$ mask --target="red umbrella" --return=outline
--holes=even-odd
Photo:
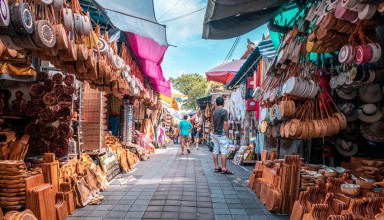
[[[221,64],[212,69],[207,72],[206,73],[207,80],[221,83],[226,84],[230,82],[234,76],[239,70],[246,60],[247,59],[239,59],[241,60],[236,60],[229,62]]]

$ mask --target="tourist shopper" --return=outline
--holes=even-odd
[[[181,120],[179,124],[180,132],[179,131],[180,136],[181,152],[182,156],[184,153],[184,148],[186,144],[186,148],[189,155],[190,152],[189,147],[189,138],[192,128],[192,124],[186,119],[188,119],[188,115],[184,115],[183,120]]]
[[[194,126],[194,130],[195,128],[196,130],[194,137],[194,143],[192,143],[196,146],[196,150],[197,148],[198,150],[199,142],[202,138],[203,134],[202,133],[202,128],[200,124],[195,124]]]
[[[211,118],[211,128],[213,128],[212,140],[214,144],[213,154],[213,158],[215,167],[215,172],[220,172],[223,174],[235,174],[226,167],[226,162],[228,151],[228,140],[229,136],[228,123],[228,112],[224,108],[224,101],[223,97],[218,97],[216,100],[216,107]],[[219,167],[218,160],[218,155],[221,154],[222,167]]]

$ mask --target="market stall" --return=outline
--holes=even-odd
[[[4,2],[1,7],[9,16],[0,18],[0,76],[1,80],[0,103],[0,218],[9,219],[64,219],[78,208],[91,203],[99,203],[103,198],[99,194],[117,174],[131,171],[140,160],[147,160],[155,148],[157,137],[155,133],[162,115],[162,107],[158,101],[158,92],[167,93],[171,90],[165,84],[159,90],[156,83],[162,83],[154,77],[148,77],[150,70],[142,71],[142,67],[126,37],[119,34],[121,30],[113,29],[109,20],[101,13],[95,23],[94,9],[102,6],[89,3],[84,8],[84,1],[73,0],[69,2],[53,1]],[[134,39],[134,33],[129,34]]]
[[[260,198],[261,202],[271,211],[291,215],[291,219],[379,219],[380,213],[384,212],[382,183],[384,175],[383,170],[383,141],[381,137],[383,121],[381,107],[383,103],[382,79],[382,42],[379,37],[381,33],[379,27],[383,24],[382,9],[384,5],[378,2],[356,1],[319,1],[298,5],[294,14],[286,11],[277,16],[275,24],[269,26],[281,37],[271,40],[278,41],[277,56],[257,70],[258,76],[261,80],[260,86],[254,86],[253,99],[260,103],[258,128],[261,147],[261,161],[257,163],[250,179],[250,186]],[[284,28],[276,26],[285,24]],[[288,25],[285,19],[290,19]]]

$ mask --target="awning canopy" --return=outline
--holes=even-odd
[[[270,1],[262,0],[208,0],[203,29],[203,39],[227,39],[242,35],[259,27],[277,16],[282,11],[285,4],[289,2],[288,0],[268,0]]]
[[[259,60],[261,56],[261,54],[258,46],[256,48],[242,66],[231,81],[226,85],[226,88],[231,89],[235,86],[245,81],[246,79],[245,75],[248,74],[249,70],[254,67],[254,63],[255,65]]]
[[[98,4],[102,9],[105,13],[109,20],[114,26],[123,31],[133,33],[152,39],[160,45],[168,45],[166,37],[166,30],[165,26],[158,23],[155,16],[153,0],[107,0],[91,0]]]
[[[239,59],[241,60],[236,60],[229,62],[221,64],[212,69],[207,72],[206,73],[207,80],[221,83],[226,84],[230,82],[235,75],[246,60],[244,59]]]

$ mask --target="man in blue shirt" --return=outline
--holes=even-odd
[[[188,154],[190,154],[189,145],[189,137],[192,129],[192,125],[188,120],[187,122],[188,116],[189,115],[184,115],[183,120],[181,120],[179,124],[180,133],[181,151],[182,149],[181,155],[184,155],[184,146],[186,145],[187,150]]]

